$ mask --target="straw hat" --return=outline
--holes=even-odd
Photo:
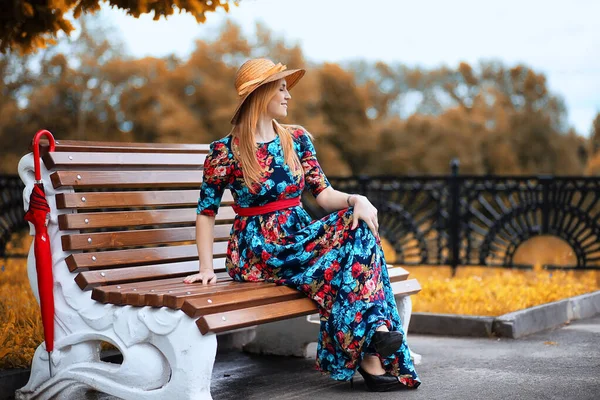
[[[270,82],[276,81],[282,78],[286,78],[287,88],[289,91],[302,77],[305,73],[305,69],[296,69],[288,70],[286,66],[280,63],[274,64],[271,60],[260,58],[247,61],[239,68],[236,74],[235,81],[235,87],[239,97],[239,101],[231,122],[234,126],[236,124],[243,104],[250,95],[259,87]]]

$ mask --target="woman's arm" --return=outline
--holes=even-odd
[[[328,212],[333,212],[350,207],[354,208],[352,229],[355,229],[358,224],[358,220],[361,219],[365,221],[374,235],[378,238],[378,231],[379,227],[377,215],[377,210],[365,196],[354,194],[349,194],[336,190],[330,186],[320,192],[316,198],[317,204]]]
[[[217,279],[213,267],[213,250],[215,217],[220,206],[221,200],[229,179],[229,165],[228,148],[224,142],[220,141],[211,143],[209,152],[204,162],[203,169],[203,181],[201,186],[197,209],[196,228],[196,241],[199,258],[199,273],[188,276],[184,279],[184,283],[190,283],[201,280],[203,284],[210,283],[216,283]]]
[[[298,138],[300,146],[300,159],[304,171],[306,184],[320,206],[329,212],[335,211],[350,207],[353,207],[353,219],[352,230],[358,226],[358,220],[361,219],[365,221],[374,235],[379,238],[378,229],[377,210],[369,201],[366,197],[359,195],[352,195],[333,189],[320,166],[316,156],[316,151],[309,135],[304,128],[300,127],[293,134]]]
[[[196,281],[200,281],[204,284],[217,282],[217,278],[214,271],[213,258],[214,231],[215,217],[204,215],[197,215],[196,222],[196,242],[199,258],[199,273],[189,276],[184,279],[184,283],[191,283]]]
[[[340,210],[346,208],[354,206],[357,199],[358,195],[351,195],[334,189],[330,186],[323,190],[316,198],[317,204],[328,212],[328,213]]]

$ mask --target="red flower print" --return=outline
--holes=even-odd
[[[324,295],[323,291],[319,291],[314,295],[313,300],[319,304],[323,304]]]
[[[332,268],[328,268],[325,272],[324,275],[325,275],[325,279],[328,283],[329,282],[333,279],[334,274]]]
[[[217,176],[222,177],[227,175],[227,168],[224,166],[220,166],[215,168],[213,173]]]
[[[285,224],[287,222],[287,218],[288,218],[285,213],[284,215],[283,213],[277,216],[278,222],[281,225]]]
[[[414,379],[407,377],[402,376],[404,377],[399,377],[399,379],[400,383],[404,385],[409,387],[413,387],[415,384],[415,383]]]
[[[356,279],[362,272],[362,267],[359,262],[355,262],[352,267],[352,277]]]
[[[332,262],[331,268],[336,272],[340,271],[341,267],[340,263],[336,260],[337,261]]]
[[[272,255],[265,250],[263,250],[261,256],[262,256],[262,260],[265,261],[269,260],[272,256]]]
[[[257,152],[257,157],[262,160],[262,159],[266,158],[268,154],[266,146],[261,146]]]
[[[316,245],[316,242],[313,241],[311,242],[305,247],[305,251],[310,252],[312,252],[314,249]]]
[[[362,313],[359,311],[358,311],[355,316],[355,321],[356,323],[360,323],[362,320]]]
[[[357,299],[356,293],[350,292],[347,297],[347,299],[350,304],[354,303]]]
[[[300,286],[300,290],[305,293],[310,293],[310,286],[308,284],[304,284]]]

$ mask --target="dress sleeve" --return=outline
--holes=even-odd
[[[204,162],[203,171],[203,180],[200,191],[197,208],[197,214],[209,216],[215,216],[218,212],[222,197],[230,177],[230,163],[228,146],[219,141],[211,143],[209,152]]]
[[[303,128],[302,131],[299,135],[298,138],[300,142],[301,159],[301,163],[304,170],[306,184],[315,198],[325,189],[331,185],[324,173],[316,157],[316,151],[308,133]]]

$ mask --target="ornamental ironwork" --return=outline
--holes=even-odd
[[[600,269],[600,177],[512,176],[484,176],[458,175],[458,162],[453,161],[451,174],[447,176],[425,176],[329,177],[332,186],[341,191],[366,195],[378,209],[381,236],[394,248],[396,255],[395,263],[410,265],[449,265],[455,268],[459,266],[494,266],[531,268],[531,265],[515,264],[515,253],[520,246],[531,238],[544,235],[559,237],[571,247],[574,261],[571,265],[544,265],[549,269],[557,268]],[[324,212],[305,200],[306,209],[316,217],[322,216]]]
[[[5,248],[13,232],[24,229],[28,224],[24,221],[23,192],[24,186],[18,175],[0,175],[0,256],[5,256]]]

